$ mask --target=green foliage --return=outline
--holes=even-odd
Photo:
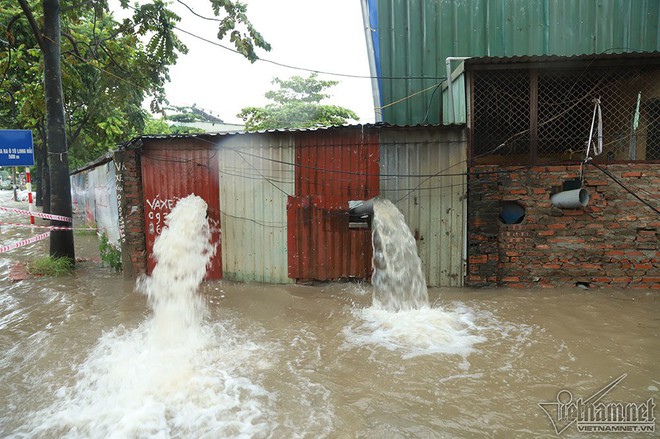
[[[167,117],[169,121],[170,120],[175,122],[188,123],[196,122],[204,120],[202,116],[191,113],[182,113],[180,114],[175,114]]]
[[[149,118],[145,120],[145,125],[143,130],[143,134],[148,135],[155,135],[162,134],[167,135],[172,134],[170,127],[164,119]]]
[[[187,49],[177,36],[175,27],[181,19],[169,9],[169,2],[162,0],[152,0],[139,5],[127,0],[120,0],[120,6],[131,11],[130,17],[120,21],[114,18],[106,1],[96,2],[75,2],[62,6],[61,27],[61,75],[65,107],[69,165],[73,169],[90,162],[122,142],[145,132],[145,123],[151,117],[143,110],[143,101],[149,101],[152,112],[158,113],[167,102],[164,87],[169,80],[169,69]],[[46,145],[45,129],[46,125],[43,60],[40,48],[23,11],[16,2],[3,2],[0,12],[0,128],[33,129],[37,161]],[[246,16],[246,7],[240,1],[224,0],[208,0],[215,14],[224,18],[220,22],[220,36],[229,35],[237,50],[253,61],[257,58],[254,49],[260,47],[269,50],[269,46],[252,26]],[[27,0],[37,24],[43,22],[42,1]]]
[[[253,27],[246,14],[247,10],[247,6],[240,1],[228,0],[211,0],[213,11],[216,16],[220,16],[223,11],[226,16],[220,21],[218,33],[218,38],[222,40],[230,32],[230,40],[234,45],[237,51],[254,63],[258,58],[255,51],[255,46],[263,49],[269,51],[271,48],[260,33]]]
[[[72,260],[66,257],[54,258],[50,256],[46,256],[35,259],[27,264],[27,272],[32,275],[58,277],[60,276],[71,275],[73,272],[74,265]]]
[[[193,127],[182,126],[178,125],[170,125],[167,123],[167,119],[163,118],[159,119],[151,118],[145,119],[145,126],[143,132],[146,135],[159,135],[182,134],[190,134],[203,133],[204,130]]]
[[[175,125],[173,125],[169,127],[173,135],[174,134],[196,134],[203,133],[206,131],[205,130],[198,128],[194,127]]]
[[[107,264],[118,272],[122,270],[122,262],[121,251],[111,244],[108,239],[106,234],[102,232],[101,237],[101,242],[99,246],[100,256],[102,261]]]
[[[330,97],[325,90],[339,83],[336,81],[319,81],[316,74],[312,74],[307,78],[295,76],[288,80],[274,79],[272,83],[278,85],[279,89],[267,92],[265,96],[274,103],[268,103],[265,107],[245,107],[237,116],[244,120],[246,131],[253,131],[286,128],[303,128],[336,126],[345,124],[352,120],[360,119],[354,111],[334,105],[321,105],[321,101]]]

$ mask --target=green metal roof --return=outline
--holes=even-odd
[[[439,124],[439,106],[441,91],[436,87],[446,76],[446,58],[451,57],[499,57],[541,55],[571,55],[660,51],[660,1],[653,0],[365,0],[369,9],[369,26],[373,41],[376,74],[379,78],[382,118],[384,122],[400,125],[426,123]]]

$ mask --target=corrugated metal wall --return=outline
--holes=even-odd
[[[381,77],[381,89],[383,121],[400,125],[420,124],[427,114],[426,123],[439,124],[440,102],[433,84],[439,84],[445,76],[445,58],[453,56],[482,56],[569,55],[651,51],[660,51],[660,2],[654,0],[449,0],[369,0],[371,10],[377,1],[378,22],[374,34],[380,53],[375,56],[378,61],[377,71]],[[430,90],[393,105],[389,104],[426,89]]]
[[[141,156],[148,272],[156,265],[151,257],[154,240],[164,225],[164,218],[179,198],[195,193],[208,201],[210,221],[223,225],[212,237],[219,247],[208,276],[244,282],[287,283],[297,280],[329,280],[371,277],[371,229],[349,229],[348,203],[352,200],[366,200],[380,195],[395,202],[415,235],[428,284],[432,286],[459,286],[463,281],[465,235],[466,165],[466,131],[460,127],[401,127],[355,126],[309,131],[275,132],[204,137],[144,138]]]
[[[217,153],[213,144],[200,138],[167,138],[161,139],[145,138],[141,156],[142,178],[144,201],[145,229],[148,273],[152,271],[155,265],[152,255],[154,241],[164,226],[164,220],[178,200],[192,194],[196,194],[205,200],[208,205],[208,217],[212,224],[220,225],[220,209],[218,181],[218,164]],[[207,273],[209,279],[222,279],[221,247],[218,247]],[[212,235],[213,242],[220,246],[220,234],[218,226]]]
[[[380,183],[382,196],[393,201],[402,212],[417,241],[418,253],[429,286],[463,286],[467,186],[466,179],[466,141],[464,129],[458,127],[426,128],[416,127],[412,128],[390,128],[381,130],[380,137]]]
[[[294,174],[293,134],[288,133],[259,133],[223,137],[220,141],[219,168],[222,230],[223,274],[224,278],[241,282],[286,283],[294,282],[288,276],[287,245],[287,196],[294,193]]]
[[[289,197],[288,206],[288,221],[289,277],[297,279],[329,280],[343,278],[367,278],[371,271],[371,235],[368,229],[349,229],[348,204],[350,200],[368,199],[378,195],[378,171],[379,149],[377,132],[358,126],[296,133],[295,162],[296,166],[295,183],[295,196]]]

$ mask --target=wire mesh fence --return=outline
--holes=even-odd
[[[583,160],[589,147],[589,154],[596,162],[649,161],[660,161],[660,68],[647,66],[636,68],[624,65],[620,67],[596,68],[528,70],[487,70],[474,72],[473,89],[473,158],[479,162],[520,164],[541,163],[565,159]],[[598,124],[602,118],[602,144],[598,144]],[[597,154],[601,145],[603,153]]]

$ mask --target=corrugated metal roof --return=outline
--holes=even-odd
[[[97,167],[106,163],[113,160],[113,152],[109,152],[100,156],[96,159],[84,165],[83,166],[72,171],[69,172],[71,176],[84,171]]]
[[[475,57],[465,60],[465,70],[475,70],[486,65],[501,65],[558,63],[562,63],[566,62],[573,63],[587,62],[591,65],[597,66],[600,63],[610,63],[611,61],[628,63],[638,61],[644,64],[660,64],[660,52],[638,52],[610,54],[598,54],[563,56],[551,55],[533,56],[493,57]]]
[[[339,130],[348,129],[376,129],[399,128],[430,127],[436,127],[440,125],[431,123],[403,125],[399,125],[387,123],[378,123],[374,124],[358,124],[324,127],[285,129],[277,129],[254,131],[248,132],[244,131],[205,133],[169,134],[153,134],[137,136],[122,144],[119,149],[121,150],[130,149],[138,149],[142,147],[143,140],[156,139],[175,139],[212,138],[212,139],[239,135],[243,135],[247,136],[252,135],[275,133],[298,133]]]

